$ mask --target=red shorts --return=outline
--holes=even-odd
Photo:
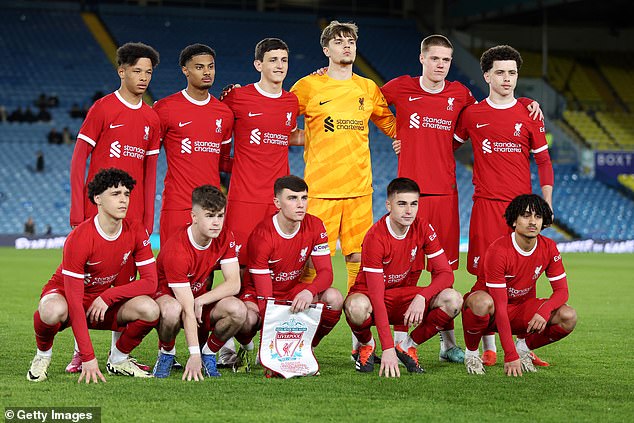
[[[264,219],[277,213],[277,209],[273,203],[252,203],[237,201],[231,201],[228,205],[225,220],[225,225],[233,232],[238,248],[238,257],[240,265],[247,266],[247,242],[250,235],[254,228]]]
[[[170,237],[187,227],[192,223],[191,216],[191,209],[183,210],[166,210],[162,209],[160,213],[159,231],[160,233],[160,245],[163,246]]]
[[[202,313],[202,319],[203,323],[198,329],[201,330],[211,331],[213,328],[210,315],[217,303],[218,302],[214,302],[203,306]],[[165,295],[172,297],[170,298],[175,298],[174,294],[170,289],[170,293],[158,291],[151,296],[154,301],[161,297]],[[182,321],[181,319],[181,328],[183,328]]]
[[[120,326],[117,321],[117,317],[120,307],[127,301],[120,301],[109,306],[105,314],[103,321],[93,323],[87,321],[89,329],[120,331],[126,326]],[[50,282],[43,287],[40,298],[50,294],[57,294],[61,295],[66,299],[64,287]],[[87,311],[91,304],[100,294],[92,294],[90,295],[84,295],[83,304],[84,311]],[[70,316],[62,324],[59,331],[66,329],[70,324]]]
[[[416,295],[421,293],[421,287],[415,286],[405,286],[396,288],[386,289],[384,293],[384,302],[387,310],[389,322],[392,325],[404,325],[404,316],[412,301]],[[424,317],[426,317],[429,312],[429,305],[432,301],[434,297],[428,300],[426,298]],[[368,291],[350,291],[349,295],[356,293],[363,294],[369,298]],[[374,325],[374,315],[372,314],[372,317]]]
[[[530,298],[518,303],[509,303],[507,307],[507,311],[511,327],[511,330],[514,335],[522,334],[526,334],[528,323],[548,299],[543,298]],[[487,328],[486,332],[498,332],[494,317],[491,317],[489,325]],[[466,304],[467,298],[473,293],[478,291],[470,291],[463,296],[464,304]]]
[[[421,195],[419,202],[418,212],[418,216],[427,220],[433,227],[438,236],[443,249],[452,270],[458,269],[459,259],[460,230],[458,193],[447,195]]]
[[[478,276],[483,266],[483,257],[487,249],[494,241],[502,236],[511,232],[504,218],[504,214],[509,202],[476,198],[473,203],[469,232],[469,242],[467,262],[467,270],[472,274]]]

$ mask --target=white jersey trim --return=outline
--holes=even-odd
[[[547,150],[549,147],[548,148],[548,144],[547,144],[543,146],[534,150],[532,150],[530,151],[534,154]]]
[[[201,246],[195,242],[192,232],[191,225],[187,228],[187,230],[188,238],[192,246],[198,250],[203,251],[209,248],[212,242],[212,240],[205,246]]]
[[[153,155],[158,155],[160,153],[160,149],[156,149],[154,150],[150,150],[146,151],[146,156]]]
[[[189,287],[191,286],[189,282],[180,282],[176,283],[168,283],[168,287],[173,288],[184,288]]]
[[[262,95],[269,98],[279,98],[281,97],[283,92],[282,90],[278,93],[274,94],[270,93],[267,92],[262,89],[257,82],[253,84],[256,90]]]
[[[64,269],[62,269],[62,274],[79,279],[84,279],[86,275],[72,272]]]
[[[441,249],[434,253],[425,256],[430,259],[436,257],[444,253],[444,249],[441,248]]]
[[[487,287],[494,288],[506,288],[506,284],[504,283],[491,283],[487,282],[486,285]]]
[[[397,235],[392,229],[390,225],[390,216],[387,216],[385,222],[387,226],[387,228],[389,232],[395,239],[400,240],[405,239],[408,233],[410,228],[409,226],[403,235]]]
[[[531,256],[536,249],[538,244],[538,238],[537,238],[534,246],[531,250],[527,252],[520,248],[516,241],[515,233],[514,231],[511,235],[512,241],[513,246],[517,252],[521,255],[526,257]]]
[[[120,94],[118,90],[114,91],[115,96],[119,99],[119,101],[127,107],[131,109],[136,110],[140,109],[142,107],[143,101],[144,100],[140,99],[137,105],[130,103],[123,98]]]
[[[262,275],[271,273],[270,269],[266,268],[267,269],[249,269],[249,272],[253,274],[260,274]]]
[[[236,262],[238,262],[238,258],[236,257],[231,257],[233,258],[224,259],[220,260],[220,264],[226,264]]]
[[[511,102],[507,104],[497,104],[492,102],[488,96],[485,100],[491,108],[502,110],[507,109],[514,107],[517,103],[517,100],[515,99]]]
[[[445,80],[442,81],[442,85],[439,89],[433,90],[426,88],[423,83],[423,76],[420,76],[419,79],[419,84],[422,90],[428,93],[433,94],[437,94],[443,91],[445,87]]]
[[[152,258],[139,262],[135,262],[136,266],[139,267],[147,265],[152,263],[155,262],[155,258],[153,256]]]
[[[456,134],[455,135],[455,132],[453,136],[455,140],[459,142],[464,144],[465,142],[465,140],[464,140]]]
[[[210,102],[211,96],[209,93],[206,99],[201,101],[193,98],[186,92],[186,88],[180,91],[186,99],[193,104],[198,106],[202,106],[206,105]]]
[[[551,277],[548,278],[550,282],[553,282],[567,277],[566,273],[565,272],[562,274],[557,276]]]
[[[96,146],[96,142],[89,137],[81,133],[79,135],[78,133],[77,139],[80,139],[86,142],[92,146],[94,147]]]
[[[120,225],[119,229],[115,235],[111,236],[107,235],[102,229],[99,224],[98,219],[98,215],[96,215],[93,220],[94,224],[99,235],[107,241],[116,241],[122,232],[123,224],[120,224]]]
[[[291,239],[295,237],[299,231],[301,227],[301,222],[300,222],[296,231],[291,234],[288,234],[284,233],[279,225],[277,218],[277,214],[272,217],[274,226],[276,230],[276,231],[282,238],[287,239]]]
[[[383,273],[383,269],[372,268],[368,267],[363,267],[363,271],[371,273]]]
[[[229,139],[222,141],[221,144],[226,144],[231,143],[231,139],[232,140],[230,137]]]

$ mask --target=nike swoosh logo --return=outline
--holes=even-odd
[[[276,263],[282,260],[280,259],[276,259],[278,260],[268,260],[268,263],[271,264]]]
[[[389,261],[383,262],[384,265],[388,264],[392,261],[391,260]]]
[[[189,274],[188,272],[187,277],[190,278],[188,277],[192,277],[196,274]]]
[[[505,275],[505,278],[513,278],[516,276],[514,275]]]
[[[187,121],[189,122],[179,122],[179,127],[183,127],[192,123],[192,121]]]
[[[451,265],[457,262],[458,260],[459,259],[454,259],[456,260],[449,261],[448,264]]]
[[[38,377],[33,375],[29,369],[28,375],[30,380],[37,380],[40,378]]]
[[[321,101],[320,100],[319,105],[323,105],[331,101],[332,101],[332,99],[330,100],[325,101]]]
[[[130,283],[131,282],[135,281],[136,277],[137,276],[131,276],[129,279]]]
[[[110,124],[110,129],[113,129],[124,126],[124,124],[118,124],[116,125]]]
[[[93,262],[87,261],[86,264],[90,266],[97,265],[101,263],[103,261]]]
[[[249,112],[248,115],[249,117],[253,117],[258,116],[264,114],[262,113],[253,113]]]
[[[484,127],[489,125],[489,123],[485,123],[487,124],[476,124],[476,128],[479,128]]]
[[[410,103],[412,101],[414,101],[418,100],[424,97],[411,97],[410,95],[409,99]]]

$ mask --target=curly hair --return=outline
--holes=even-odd
[[[129,42],[118,48],[116,54],[117,62],[119,66],[126,65],[135,65],[140,58],[146,58],[150,59],[153,69],[160,63],[159,54],[153,47],[140,42],[132,43],[134,42]]]
[[[481,55],[480,63],[482,72],[485,73],[492,69],[494,61],[501,61],[512,60],[516,62],[518,72],[520,69],[523,62],[521,55],[516,49],[507,45],[498,45],[487,50]]]
[[[504,217],[508,226],[513,228],[518,217],[524,213],[528,209],[529,211],[541,216],[543,220],[542,229],[549,226],[553,223],[553,213],[551,208],[547,202],[540,196],[536,194],[523,194],[514,198],[505,210]]]
[[[89,199],[94,204],[96,204],[94,197],[101,194],[110,188],[115,188],[122,185],[132,191],[137,182],[126,172],[120,169],[115,168],[101,169],[88,184],[87,187]]]

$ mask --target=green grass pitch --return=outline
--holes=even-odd
[[[518,379],[504,377],[500,354],[498,364],[481,377],[467,375],[463,365],[438,363],[438,337],[419,347],[419,354],[427,373],[422,375],[405,374],[399,379],[380,379],[376,370],[374,374],[357,374],[349,357],[350,333],[344,319],[316,350],[322,376],[291,380],[265,379],[261,367],[247,375],[224,370],[221,379],[205,379],[202,383],[182,382],[178,371],[166,380],[137,380],[106,375],[107,384],[77,385],[77,376],[64,374],[64,368],[72,353],[71,330],[66,330],[57,336],[48,381],[37,384],[28,382],[25,376],[35,351],[32,317],[42,287],[60,262],[61,251],[19,251],[2,247],[0,254],[0,391],[3,407],[14,406],[101,406],[103,421],[276,421],[405,421],[536,421],[634,421],[634,370],[632,333],[634,294],[633,259],[631,255],[564,254],[570,289],[570,305],[577,309],[579,318],[575,333],[562,341],[539,350],[539,354],[553,365]],[[156,355],[156,335],[154,331],[133,354],[141,361],[152,365]],[[103,373],[111,333],[91,331]],[[456,288],[463,293],[471,287],[473,280],[462,267],[456,274]],[[339,254],[335,259],[335,287],[345,288],[345,267]],[[187,351],[182,333],[177,344],[179,360],[186,361]],[[542,296],[550,293],[547,279],[539,280]],[[463,346],[460,318],[455,321],[458,343]]]

